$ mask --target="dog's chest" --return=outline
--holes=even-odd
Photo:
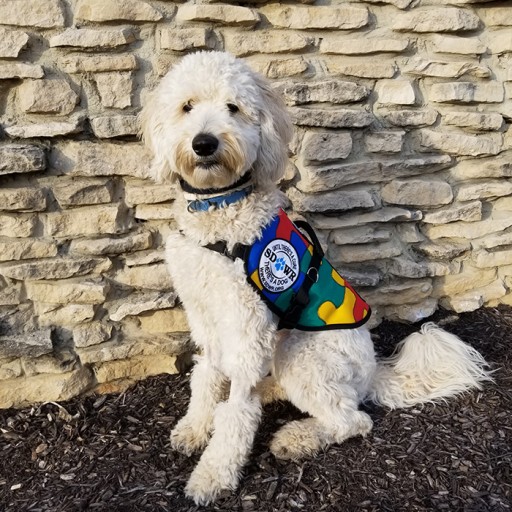
[[[172,281],[187,311],[189,321],[194,322],[197,316],[198,322],[215,324],[219,330],[230,330],[236,327],[241,318],[253,315],[258,309],[260,315],[267,312],[266,306],[248,282],[242,261],[238,259],[234,262],[228,258],[215,252],[200,246],[180,235],[173,235],[168,238],[166,249],[166,257]]]

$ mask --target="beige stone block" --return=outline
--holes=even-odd
[[[0,266],[0,275],[21,281],[30,280],[55,279],[65,279],[70,277],[86,275],[93,272],[100,273],[108,270],[112,265],[109,259],[102,258],[54,258],[52,259],[42,259],[31,262],[13,263],[5,263]]]
[[[372,308],[375,306],[401,305],[411,303],[418,303],[425,299],[429,298],[432,291],[432,283],[431,279],[414,279],[412,280],[403,280],[400,282],[382,286],[375,290],[361,290],[361,293]]]
[[[450,172],[450,177],[455,180],[460,181],[483,178],[512,178],[512,155],[504,153],[497,158],[477,159],[465,160],[458,162],[456,166]]]
[[[162,28],[160,31],[160,47],[163,49],[168,49],[176,51],[182,51],[196,49],[206,49],[210,47],[209,38],[209,33],[206,29],[202,28],[172,29],[166,29]]]
[[[151,247],[152,243],[152,236],[151,232],[147,231],[146,232],[132,233],[126,235],[113,237],[105,237],[90,239],[84,239],[72,240],[70,246],[70,252],[91,255],[121,254],[122,253],[142,250]]]
[[[80,55],[71,54],[59,58],[59,67],[66,73],[110,72],[117,71],[131,71],[138,68],[137,60],[134,55],[129,54],[107,55]],[[117,73],[112,75],[114,77]]]
[[[452,222],[446,225],[424,226],[423,231],[430,239],[447,238],[465,238],[470,240],[483,237],[482,236],[504,230],[512,226],[512,217],[505,212],[499,212],[505,214],[501,216],[494,215],[497,218],[489,218],[481,221],[473,222]]]
[[[445,182],[431,179],[429,180],[416,179],[402,180],[396,179],[383,187],[381,193],[383,201],[389,204],[421,206],[438,206],[450,203],[453,199],[453,193],[449,184]]]
[[[224,36],[226,50],[238,56],[243,56],[258,53],[270,54],[297,51],[306,49],[310,45],[310,40],[301,34],[291,32],[275,30],[258,31],[241,33],[225,33]]]
[[[33,80],[25,81],[18,87],[17,92],[18,102],[20,107],[23,112],[32,113],[48,113],[60,115],[65,115],[71,113],[75,108],[79,100],[78,96],[71,88],[66,80],[58,79],[52,80]]]
[[[122,109],[131,106],[132,102],[133,80],[132,73],[126,72],[124,73],[102,73],[95,76],[95,80],[103,107],[105,107]]]
[[[435,242],[427,241],[423,242],[415,248],[419,253],[433,259],[443,259],[450,260],[470,250],[472,245],[467,241],[448,239],[440,239]]]
[[[512,211],[512,197],[503,197],[494,201],[492,207],[493,207],[493,211],[499,212],[500,211],[504,211],[508,212]]]
[[[422,216],[422,212],[413,210],[395,207],[386,207],[375,211],[363,213],[358,212],[335,217],[330,216],[318,215],[311,216],[310,219],[314,227],[321,229],[334,229],[346,227],[357,226],[375,222],[379,223],[398,222],[407,222],[421,220]]]
[[[284,86],[283,93],[288,103],[293,105],[297,105],[309,103],[326,102],[338,104],[357,102],[362,100],[369,96],[370,91],[367,87],[346,81],[338,80],[325,80],[320,82],[295,82]]]
[[[342,264],[363,262],[398,257],[402,252],[400,246],[394,242],[387,242],[385,243],[375,243],[351,245],[331,246],[329,249],[328,255],[333,264]]]
[[[126,45],[134,41],[135,37],[131,29],[117,29],[113,30],[101,29],[103,30],[81,28],[83,29],[71,28],[67,28],[65,31],[50,38],[49,43],[50,47],[71,47],[89,49],[99,48],[104,49],[116,48],[120,46]]]
[[[125,378],[138,379],[161,374],[173,374],[178,373],[175,365],[176,357],[162,354],[160,355],[138,356],[128,359],[98,363],[94,365],[96,379],[98,383],[103,383]]]
[[[472,37],[465,37],[449,36],[434,34],[431,40],[433,44],[434,51],[437,53],[460,54],[467,55],[480,55],[486,52],[487,48],[478,38]]]
[[[295,211],[305,212],[344,211],[359,208],[368,208],[376,206],[375,200],[372,194],[366,190],[344,190],[328,192],[324,192],[316,194],[305,194],[293,187],[288,190],[288,196],[292,203]]]
[[[419,57],[410,61],[403,69],[403,73],[424,77],[458,78],[464,75],[471,75],[480,78],[487,78],[491,77],[492,72],[487,66],[472,62],[438,61]]]
[[[492,31],[488,32],[488,45],[491,53],[495,54],[499,54],[508,53],[512,52],[512,35],[510,29],[505,29],[500,31]]]
[[[14,379],[23,375],[23,370],[21,366],[21,359],[8,360],[10,359],[6,359],[1,361],[0,362],[0,381],[8,379]]]
[[[138,251],[134,253],[123,255],[121,258],[128,267],[151,264],[165,261],[165,251],[162,247],[161,249],[142,251]]]
[[[0,236],[15,237],[29,237],[35,234],[37,219],[35,215],[16,213],[18,214],[0,214]]]
[[[103,343],[111,338],[112,334],[112,326],[98,323],[97,321],[76,326],[72,329],[74,346],[77,348],[82,348]]]
[[[401,131],[395,131],[393,132],[388,131],[384,132],[374,132],[365,136],[365,146],[367,151],[371,153],[396,153],[401,151],[405,132]]]
[[[91,126],[96,137],[101,138],[111,138],[124,136],[137,135],[139,131],[139,124],[137,116],[131,115],[121,115],[117,116],[105,116],[97,117],[91,120]]]
[[[425,238],[419,231],[417,224],[397,224],[395,227],[397,233],[402,241],[408,244],[414,244],[425,241]]]
[[[333,163],[319,167],[303,166],[299,165],[300,171],[300,179],[295,186],[303,192],[319,192],[339,188],[347,185],[356,184],[361,182],[361,176],[364,175],[367,182],[377,182],[383,179],[382,168],[379,162],[372,161],[343,164]]]
[[[141,204],[151,204],[169,201],[175,198],[175,191],[173,187],[165,186],[158,184],[152,184],[147,180],[125,180],[125,201],[128,206],[132,207]]]
[[[498,250],[489,251],[484,249],[481,249],[472,253],[472,258],[476,267],[478,268],[501,267],[501,266],[512,265],[512,250],[508,249]]]
[[[34,358],[43,355],[53,353],[53,347],[50,329],[43,329],[38,331],[28,332],[0,337],[0,359],[9,358],[30,357]]]
[[[478,28],[480,23],[478,16],[469,10],[450,7],[437,7],[433,8],[415,9],[409,12],[397,15],[393,24],[393,30],[400,31],[407,31],[423,33],[426,32],[453,32],[474,30]]]
[[[0,80],[5,79],[31,78],[36,79],[41,78],[45,75],[43,69],[40,65],[23,63],[13,62],[2,62],[0,65]]]
[[[466,200],[491,198],[503,196],[507,196],[512,194],[512,182],[503,180],[491,180],[487,181],[482,181],[462,184],[455,188],[455,196],[457,200],[465,201]]]
[[[492,249],[498,247],[507,246],[512,245],[512,233],[511,231],[503,233],[497,233],[482,237],[481,239],[472,240],[471,245],[474,250],[483,249]]]
[[[29,38],[28,33],[21,31],[8,29],[0,27],[0,58],[16,58],[28,42]]]
[[[60,401],[67,400],[78,395],[93,386],[94,382],[94,376],[92,370],[86,366],[63,374],[43,374],[25,378],[19,378],[0,382],[0,408],[19,407],[31,405],[37,402]]]
[[[5,144],[0,147],[0,175],[31,172],[43,170],[46,168],[46,159],[44,150],[38,146],[23,144]]]
[[[415,278],[432,277],[456,274],[460,273],[461,263],[457,261],[448,262],[428,261],[414,261],[405,255],[394,259],[388,263],[386,271],[390,274],[398,277]]]
[[[308,69],[308,64],[303,57],[297,57],[295,58],[289,58],[265,60],[249,61],[250,66],[256,71],[266,76],[271,79],[290,77],[300,75]]]
[[[78,208],[58,212],[48,213],[44,219],[44,231],[46,236],[53,236],[59,238],[65,238],[77,236],[82,236],[112,234],[120,233],[126,230],[130,221],[128,218],[123,218],[123,212],[120,205],[96,205],[98,206]]]
[[[370,59],[361,60],[361,59],[353,57],[354,58],[346,58],[341,60],[332,58],[326,58],[325,63],[329,72],[332,74],[338,75],[338,74],[363,78],[381,79],[386,78],[392,78],[396,73],[398,68],[394,62],[371,61]]]
[[[0,261],[22,260],[23,259],[52,257],[57,255],[58,249],[56,242],[35,239],[11,238],[0,237]]]
[[[441,208],[428,212],[424,212],[423,221],[430,224],[445,224],[450,222],[459,221],[472,222],[481,220],[482,216],[482,203],[479,201],[473,201],[469,202],[450,205],[449,207]]]
[[[318,108],[313,108],[291,107],[289,111],[295,124],[302,126],[322,127],[331,128],[359,128],[368,126],[374,121],[374,117],[372,113],[360,110],[344,109],[338,108],[334,110]]]
[[[443,122],[449,125],[454,125],[476,131],[484,131],[499,130],[503,123],[503,118],[499,113],[462,112],[446,112],[442,118]]]
[[[380,80],[376,85],[375,89],[377,93],[378,102],[382,104],[401,105],[411,105],[415,103],[415,94],[413,86],[409,81],[403,80]]]
[[[478,13],[480,17],[486,26],[512,26],[512,20],[510,16],[510,6],[496,7],[492,6],[488,8],[479,8]]]
[[[482,156],[495,155],[501,152],[503,145],[503,137],[501,133],[492,133],[484,135],[469,135],[454,133],[445,133],[433,130],[423,129],[418,131],[419,149],[423,151],[441,150],[449,154],[475,156]]]
[[[82,125],[83,120],[80,116],[69,121],[54,121],[39,123],[33,123],[22,125],[13,125],[9,127],[5,127],[5,131],[9,136],[17,138],[49,138],[59,136],[74,134],[83,131]]]
[[[224,25],[247,26],[253,26],[260,21],[260,15],[254,10],[246,7],[227,5],[192,5],[186,4],[180,6],[176,17],[178,21],[198,21],[222,23]]]
[[[38,317],[38,324],[44,327],[47,326],[62,325],[67,326],[76,325],[90,320],[93,318],[95,310],[94,305],[90,304],[68,304],[63,306],[55,304],[35,303],[34,306],[35,312]]]
[[[424,126],[429,126],[435,123],[438,116],[438,112],[432,109],[420,110],[415,110],[401,109],[396,111],[383,112],[379,112],[379,115],[388,123],[394,126],[398,126],[402,127],[409,126],[413,126],[417,127]]]
[[[75,366],[78,366],[75,359],[68,361],[62,361],[51,355],[46,355],[35,358],[22,358],[21,361],[23,371],[26,377],[29,377],[40,374],[61,374],[73,370]]]
[[[127,286],[135,288],[144,289],[168,291],[172,289],[172,283],[165,264],[163,263],[156,264],[122,268],[118,271],[117,271],[113,279],[118,282]]]
[[[79,0],[75,10],[75,19],[96,22],[123,21],[157,21],[163,18],[162,14],[148,3],[141,0]]]
[[[108,142],[98,143],[87,141],[65,141],[54,145],[50,157],[52,168],[64,174],[75,176],[93,177],[98,176],[114,176],[118,175],[131,176],[139,178],[147,178],[151,157],[150,153],[141,143],[125,143],[119,144]]]
[[[143,331],[153,334],[162,333],[187,332],[190,330],[185,313],[182,309],[176,308],[159,310],[149,313],[143,314],[139,316],[140,326]]]
[[[438,308],[438,300],[429,298],[417,304],[410,304],[393,306],[384,308],[386,318],[394,320],[403,321],[411,323],[415,323],[432,316]]]
[[[430,87],[429,98],[432,101],[442,103],[499,103],[503,101],[504,97],[504,90],[502,82],[490,82],[477,84],[470,82],[450,82],[448,83],[442,83],[434,84]]]
[[[359,227],[353,227],[331,231],[330,240],[338,245],[346,245],[365,244],[389,241],[392,237],[392,234],[390,230],[372,226],[363,226]]]
[[[31,187],[21,187],[17,188],[0,188],[0,210],[19,211],[42,211],[46,209],[46,196],[43,190]]]
[[[112,180],[107,178],[82,178],[68,179],[61,177],[53,186],[53,193],[58,202],[61,207],[109,203],[112,201],[114,184]]]
[[[0,288],[0,306],[18,305],[23,301],[22,296],[21,283],[11,283],[4,283]]]
[[[273,26],[282,28],[303,29],[354,29],[363,27],[367,25],[369,21],[369,14],[367,9],[350,5],[332,6],[316,6],[312,7],[277,4],[270,4],[260,9],[261,14],[266,17]]]
[[[145,291],[147,292],[132,293],[128,297],[112,302],[108,305],[111,320],[116,321],[120,321],[129,316],[135,316],[145,312],[163,309],[173,308],[176,303],[177,295],[174,291],[167,292]]]
[[[400,53],[407,50],[409,45],[409,39],[389,39],[377,37],[371,38],[348,39],[338,36],[327,36],[320,41],[320,52],[328,54],[355,55],[364,55],[378,53]]]
[[[3,0],[0,4],[0,19],[2,24],[8,25],[27,26],[44,28],[64,27],[65,21],[63,6],[61,0],[30,0],[30,2],[17,0]]]
[[[415,0],[368,0],[366,1],[370,3],[385,4],[390,4],[401,9],[405,9],[410,6],[413,2]]]
[[[26,283],[26,288],[27,296],[31,301],[53,304],[65,304],[69,303],[82,304],[100,304],[104,302],[110,285],[100,279],[88,279],[74,279],[50,281],[31,281]]]
[[[150,204],[146,205],[142,204],[136,206],[135,211],[135,218],[141,220],[169,220],[174,218],[174,212],[172,204],[167,204],[163,203],[161,204]]]
[[[172,55],[160,53],[153,57],[152,64],[154,70],[159,77],[166,75],[169,70],[179,61],[179,57],[176,55]]]
[[[487,302],[498,299],[506,295],[507,291],[501,280],[497,280],[492,283],[484,287],[479,287],[460,295],[444,297],[440,302],[443,308],[452,310],[458,313],[466,312],[475,310],[481,307]]]
[[[302,145],[302,155],[305,163],[308,164],[316,165],[347,158],[352,149],[352,138],[350,133],[322,132],[308,132],[304,138]]]

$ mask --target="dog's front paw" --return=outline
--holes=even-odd
[[[175,428],[171,431],[170,438],[172,449],[189,456],[194,452],[202,449],[207,445],[209,438],[208,429],[195,427],[186,417],[179,421]]]
[[[226,471],[226,468],[221,468],[200,460],[196,468],[192,473],[185,489],[186,495],[194,501],[198,505],[206,505],[214,501],[222,490],[231,490],[235,489],[238,483],[238,474],[235,472]]]

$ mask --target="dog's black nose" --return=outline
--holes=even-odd
[[[192,141],[192,147],[195,153],[199,156],[205,157],[213,154],[217,150],[219,143],[218,139],[212,135],[204,133],[199,133],[201,134],[196,135]]]

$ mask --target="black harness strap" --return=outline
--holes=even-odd
[[[278,325],[278,329],[291,329],[295,328],[305,307],[309,304],[309,292],[312,285],[318,281],[318,275],[319,267],[324,256],[324,252],[318,239],[312,227],[307,222],[298,220],[294,223],[298,228],[306,232],[309,236],[309,240],[313,246],[313,252],[305,280],[300,288],[292,299],[290,305],[281,317]]]

